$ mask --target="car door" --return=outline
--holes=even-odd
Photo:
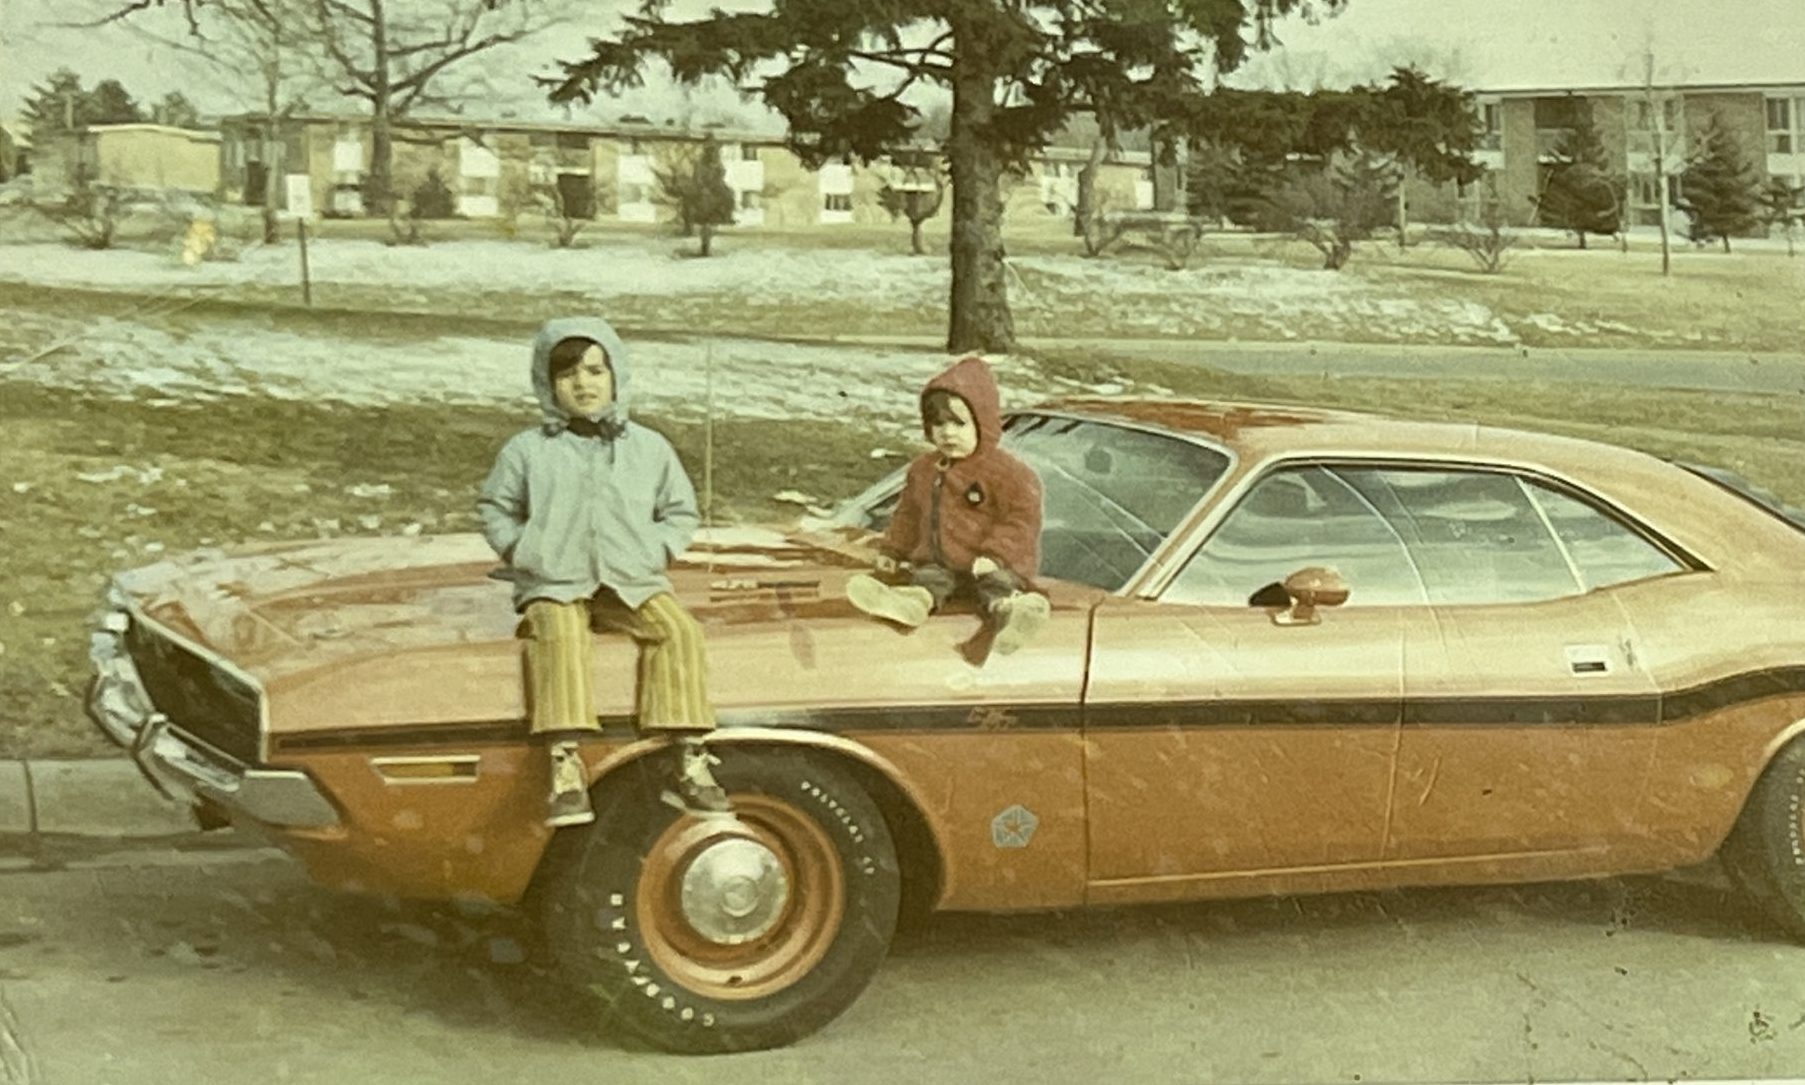
[[[1635,652],[1634,631],[1612,586],[1680,569],[1673,558],[1609,513],[1597,499],[1546,479],[1496,468],[1437,465],[1342,466],[1333,469],[1387,518],[1404,541],[1428,591],[1427,621],[1408,622],[1404,634],[1404,706],[1385,854],[1388,861],[1456,859],[1484,862],[1565,853],[1575,862],[1637,839],[1638,798],[1650,768],[1659,713],[1658,690]]]
[[[1396,533],[1356,492],[1320,467],[1281,467],[1254,481],[1173,577],[1149,599],[1110,599],[1096,610],[1085,715],[1092,899],[1154,899],[1209,895],[1262,874],[1292,874],[1378,862],[1382,854],[1402,691],[1405,617],[1424,602],[1423,588]],[[1312,564],[1336,566],[1352,590],[1347,605],[1319,611],[1314,623],[1283,624],[1284,607],[1251,606],[1251,595]]]

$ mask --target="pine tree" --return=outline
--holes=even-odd
[[[79,75],[69,68],[60,68],[51,75],[46,83],[34,87],[24,103],[22,112],[35,136],[40,139],[56,133],[67,131],[84,123],[87,95]]]
[[[1576,233],[1580,249],[1585,249],[1587,233],[1611,236],[1621,231],[1625,180],[1609,170],[1603,144],[1587,109],[1581,108],[1574,114],[1573,123],[1555,149],[1555,160],[1550,166],[1536,205],[1539,224]]]
[[[1007,351],[1015,346],[1002,227],[1005,177],[1025,173],[1036,154],[1058,137],[1074,114],[1094,115],[1107,141],[1132,128],[1155,128],[1155,136],[1177,136],[1208,95],[1205,74],[1220,75],[1238,67],[1251,49],[1270,46],[1274,21],[1294,12],[1337,12],[1347,0],[790,0],[763,10],[721,11],[685,20],[667,0],[644,0],[613,39],[592,39],[588,56],[563,63],[565,78],[553,91],[554,101],[580,101],[640,84],[642,67],[656,60],[684,84],[725,76],[786,118],[790,147],[811,167],[850,156],[868,163],[916,140],[922,113],[905,97],[915,90],[937,86],[951,96],[950,134],[945,142],[952,214],[947,349]]]
[[[673,211],[682,236],[700,235],[700,256],[711,256],[713,235],[720,226],[732,225],[735,207],[733,191],[726,181],[725,168],[718,142],[709,134],[693,149],[679,156],[668,169],[653,169],[660,188],[660,199]]]
[[[1760,184],[1733,132],[1714,111],[1699,138],[1699,150],[1691,158],[1681,180],[1683,199],[1681,205],[1690,215],[1689,235],[1694,242],[1701,243],[1720,238],[1725,252],[1729,252],[1731,235],[1751,233],[1762,224]]]
[[[134,123],[146,120],[145,113],[119,81],[109,79],[99,82],[86,97],[86,116],[79,123],[91,125]]]
[[[167,94],[153,109],[153,117],[157,123],[176,127],[191,128],[201,128],[199,112],[193,104],[179,91]]]
[[[713,236],[719,227],[732,225],[734,216],[735,199],[733,191],[727,182],[725,168],[719,143],[711,135],[705,137],[696,157],[695,172],[696,206],[692,209],[691,220],[699,231],[702,257],[710,256]]]

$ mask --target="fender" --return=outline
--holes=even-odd
[[[817,750],[857,762],[882,776],[916,812],[930,839],[936,865],[942,872],[945,868],[946,846],[939,823],[925,813],[928,808],[920,792],[893,763],[868,747],[837,734],[801,729],[748,726],[736,726],[710,732],[709,745],[745,745],[786,746]],[[662,737],[646,737],[612,748],[598,761],[589,766],[588,784],[592,788],[605,777],[656,752],[669,748],[670,740]],[[943,900],[948,888],[943,878],[938,897]]]

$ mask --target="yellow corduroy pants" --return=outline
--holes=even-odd
[[[519,633],[525,639],[531,733],[599,729],[593,689],[593,631],[614,631],[627,633],[639,646],[636,704],[638,728],[642,731],[713,729],[716,719],[709,699],[702,631],[695,619],[668,593],[657,594],[636,609],[625,604],[614,592],[604,589],[591,598],[567,603],[541,599],[528,603]]]

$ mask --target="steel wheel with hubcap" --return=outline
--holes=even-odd
[[[724,747],[716,775],[732,797],[736,818],[691,817],[659,802],[665,761],[656,756],[606,777],[596,786],[597,821],[566,847],[555,850],[543,908],[549,947],[562,971],[595,992],[611,1019],[663,1048],[697,1052],[744,1050],[784,1045],[821,1027],[855,1001],[885,955],[896,918],[901,884],[892,839],[880,809],[847,773],[819,756],[796,749]]]

